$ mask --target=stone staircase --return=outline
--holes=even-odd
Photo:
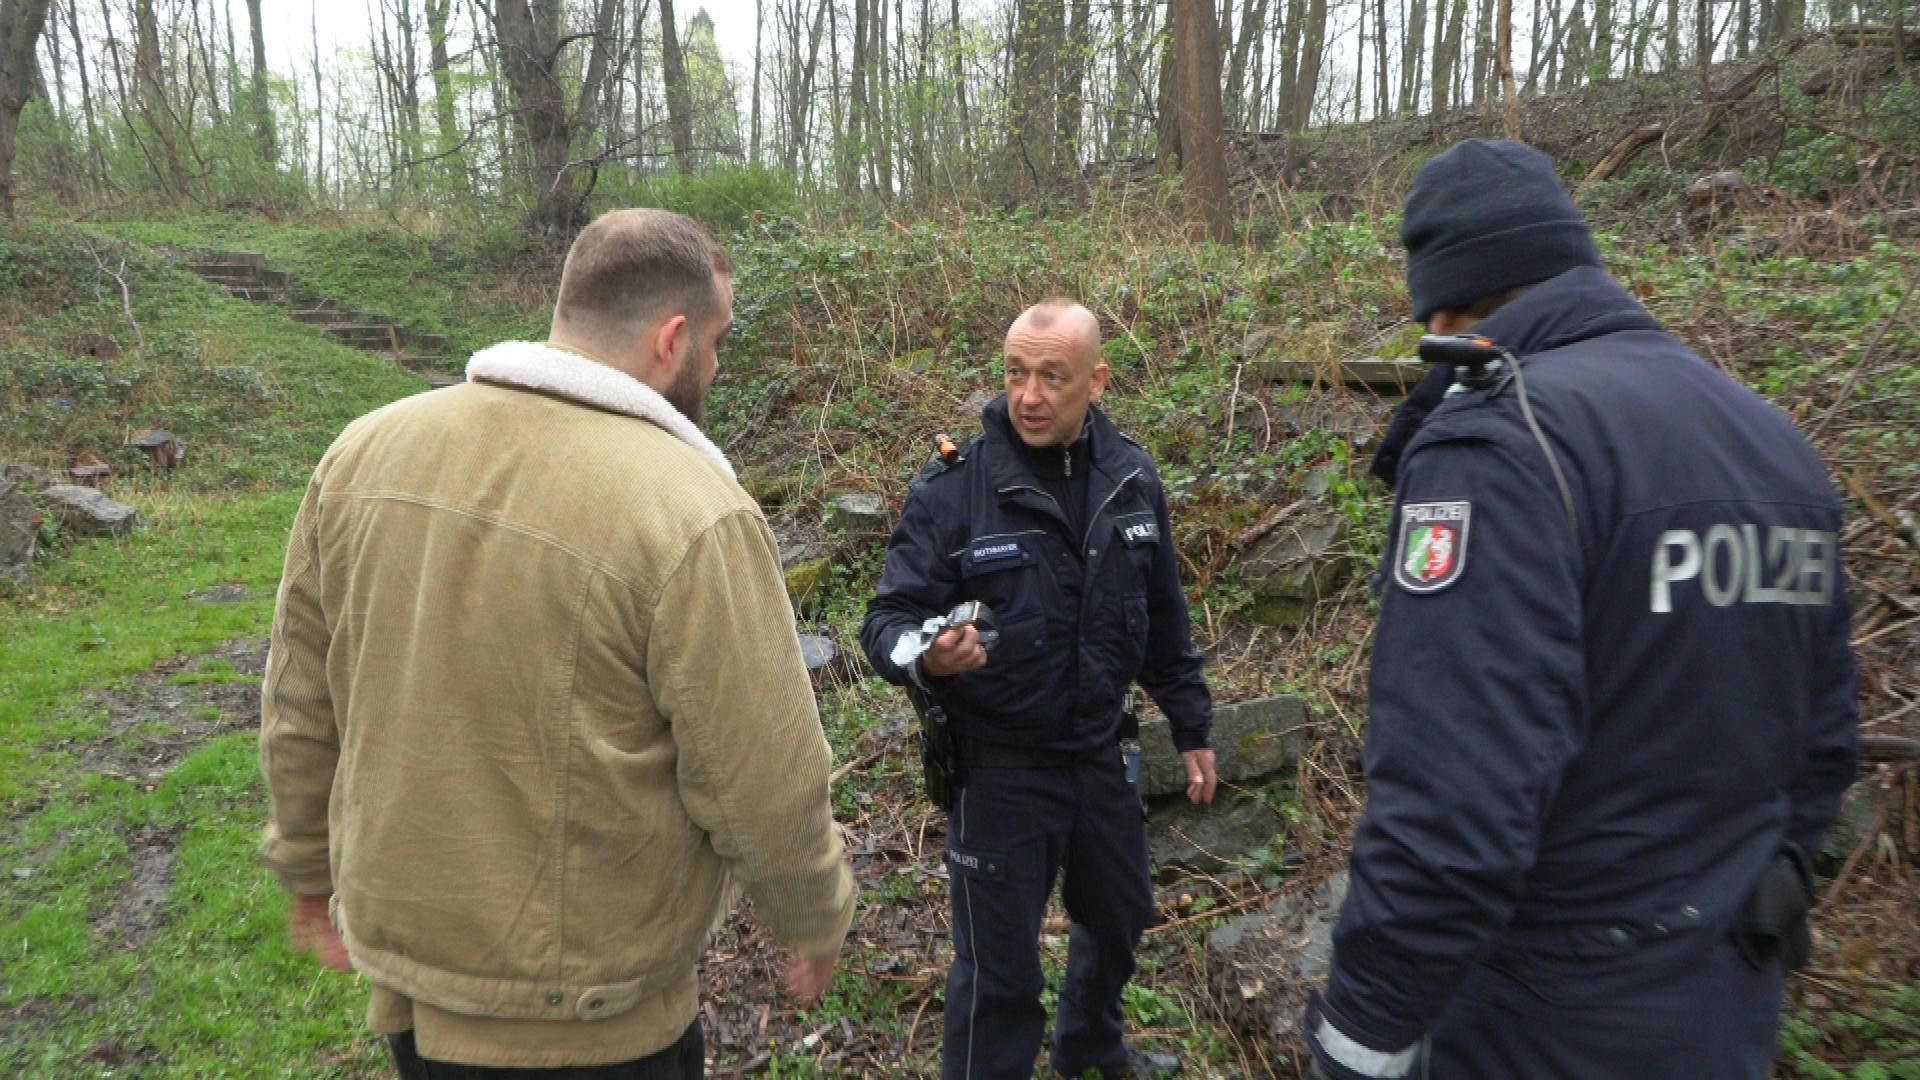
[[[230,295],[250,302],[282,308],[292,320],[316,327],[331,338],[347,346],[390,356],[395,362],[422,375],[434,388],[460,382],[459,376],[446,372],[448,342],[444,336],[410,331],[382,315],[352,309],[335,299],[315,295],[297,287],[287,272],[268,268],[264,254],[243,252],[222,252],[192,255],[186,265],[198,276],[225,289]]]

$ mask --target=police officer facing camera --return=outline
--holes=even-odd
[[[1122,755],[1131,683],[1139,682],[1167,714],[1195,804],[1211,802],[1216,782],[1210,741],[1211,701],[1191,635],[1161,483],[1147,454],[1094,407],[1107,383],[1096,318],[1082,306],[1056,298],[1025,311],[1007,332],[1004,355],[1006,394],[982,410],[983,435],[929,463],[914,480],[862,630],[862,646],[879,674],[943,711],[957,746],[961,779],[950,810],[947,853],[955,950],[945,992],[943,1072],[947,1078],[1029,1077],[1035,1064],[1045,1020],[1037,939],[1056,878],[1073,925],[1050,1055],[1055,1071],[1073,1077],[1098,1067],[1104,1076],[1172,1075],[1178,1060],[1129,1049],[1122,1041],[1121,991],[1135,969],[1133,951],[1154,914],[1135,758]],[[962,601],[980,601],[992,612],[998,636],[989,652],[972,623],[947,628],[904,666],[893,659],[899,641]]]
[[[1855,772],[1857,714],[1836,501],[1821,462],[1782,414],[1682,346],[1602,270],[1586,225],[1543,155],[1513,142],[1465,141],[1428,162],[1413,181],[1401,228],[1414,315],[1436,334],[1473,333],[1492,362],[1438,365],[1394,418],[1374,466],[1397,494],[1383,565],[1365,763],[1370,798],[1356,835],[1329,983],[1310,1005],[1304,1030],[1318,1071],[1334,1077],[1765,1077],[1774,1051],[1783,980],[1812,895],[1805,864]]]

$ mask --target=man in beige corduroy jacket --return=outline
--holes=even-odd
[[[730,263],[696,224],[663,211],[622,210],[593,222],[568,253],[549,342],[495,345],[470,359],[466,384],[400,401],[350,424],[317,466],[291,532],[264,687],[261,759],[272,804],[262,854],[291,896],[294,944],[370,981],[369,1025],[388,1038],[403,1077],[446,1075],[446,1065],[525,1069],[600,1067],[607,1077],[698,1077],[703,1069],[695,964],[738,885],[754,900],[754,913],[791,951],[788,990],[807,1001],[824,989],[852,917],[855,891],[831,817],[826,747],[767,522],[697,422],[731,315]]]

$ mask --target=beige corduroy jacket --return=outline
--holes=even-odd
[[[415,1030],[419,1053],[431,1059],[516,1067],[602,1064],[646,1055],[675,1041],[697,1010],[695,964],[738,884],[753,898],[755,914],[790,948],[813,957],[837,952],[852,917],[855,891],[830,815],[829,759],[769,527],[717,449],[652,390],[607,366],[545,345],[512,342],[475,354],[466,384],[400,401],[350,424],[317,467],[291,532],[264,685],[261,760],[272,804],[262,854],[292,894],[335,894],[334,917],[356,968],[375,986],[369,1016],[377,1031]]]

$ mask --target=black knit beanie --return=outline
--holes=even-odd
[[[1416,321],[1424,323],[1436,310],[1463,310],[1478,301],[1524,285],[1546,280],[1576,266],[1602,266],[1585,220],[1564,189],[1547,157],[1516,141],[1466,140],[1431,159],[1419,171],[1407,197],[1399,235],[1408,253],[1407,285]]]

